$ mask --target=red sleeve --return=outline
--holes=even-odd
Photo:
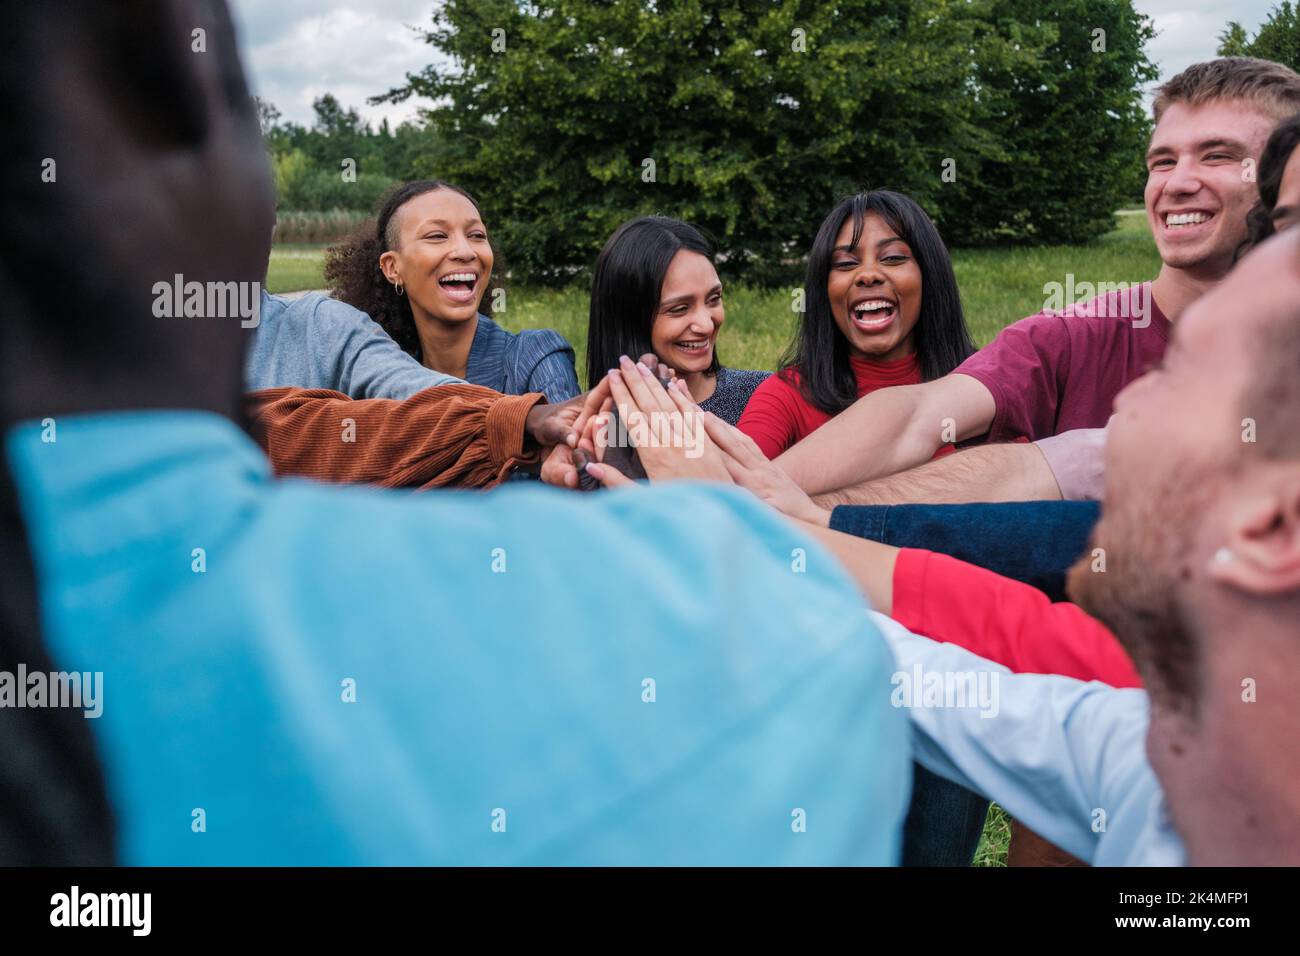
[[[753,439],[768,459],[774,459],[797,442],[799,435],[799,415],[803,400],[796,389],[775,374],[765,379],[752,394],[737,425],[738,429]]]
[[[1132,662],[1113,634],[1101,623],[1070,602],[1053,603],[1038,589],[942,554],[905,547],[898,555],[893,581],[893,617],[911,631],[940,641],[954,644],[1018,672],[1058,674],[1083,680],[1095,680],[1117,687],[1141,687],[1141,681]]]
[[[1035,440],[1054,434],[1063,378],[1068,377],[1071,343],[1064,319],[1060,315],[1040,313],[1018,321],[1004,328],[993,341],[960,364],[953,372],[974,378],[987,388],[994,398],[996,411],[987,436],[989,442],[1001,442],[1024,438]]]

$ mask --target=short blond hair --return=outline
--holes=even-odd
[[[1300,111],[1300,74],[1285,65],[1272,61],[1249,57],[1224,57],[1192,65],[1160,86],[1153,101],[1153,119],[1158,123],[1166,109],[1172,104],[1181,102],[1193,107],[1217,100],[1238,100],[1247,101],[1280,121]]]

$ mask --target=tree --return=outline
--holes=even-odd
[[[1219,37],[1220,44],[1216,53],[1220,56],[1249,56],[1249,41],[1246,29],[1238,22],[1230,20],[1224,31]]]
[[[517,274],[536,282],[583,277],[610,231],[632,215],[661,211],[700,224],[718,238],[725,271],[764,281],[790,280],[820,221],[838,197],[856,189],[888,186],[908,192],[930,211],[951,241],[1083,241],[1112,227],[1111,213],[1122,201],[1145,136],[1139,85],[1155,75],[1142,49],[1151,29],[1126,0],[1062,0],[1047,10],[1028,0],[657,0],[533,0],[446,0],[424,37],[437,52],[433,64],[372,102],[395,102],[417,94],[437,104],[424,113],[437,145],[418,159],[420,173],[452,180],[476,193]],[[1092,27],[1107,30],[1106,52],[1092,52]]]
[[[1293,69],[1300,70],[1300,10],[1289,0],[1285,0],[1271,10],[1266,20],[1254,38],[1247,43],[1245,31],[1238,22],[1230,22],[1222,35],[1219,50],[1220,55],[1247,55],[1270,60],[1287,65]]]
[[[264,139],[268,139],[276,128],[281,117],[280,111],[271,103],[257,96],[253,96],[254,104],[258,118],[261,131]]]
[[[1145,151],[1151,128],[1142,105],[1141,89],[1159,75],[1143,51],[1154,34],[1150,24],[1128,4],[1099,0],[1054,0],[1050,17],[1040,12],[1042,0],[1004,0],[994,4],[994,24],[1005,37],[1028,37],[1039,52],[1030,61],[998,62],[978,68],[976,89],[987,105],[985,122],[1004,148],[1008,161],[986,165],[969,211],[944,207],[945,234],[951,241],[974,244],[1028,241],[1051,243],[1087,242],[1114,228],[1113,210],[1133,200],[1135,182],[1146,182]]]

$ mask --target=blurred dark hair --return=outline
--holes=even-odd
[[[781,373],[786,375],[797,367],[800,390],[806,400],[827,414],[838,414],[858,399],[856,379],[850,364],[850,345],[834,321],[827,286],[837,234],[850,216],[853,222],[851,244],[856,245],[861,236],[866,215],[876,212],[911,249],[922,275],[922,302],[913,338],[924,382],[945,376],[976,350],[967,328],[948,251],[933,222],[916,202],[901,193],[881,189],[853,195],[841,201],[822,222],[809,253],[805,283],[805,301],[793,341],[781,363]]]
[[[624,223],[611,236],[602,249],[596,262],[590,301],[587,352],[587,387],[594,387],[609,369],[616,368],[621,354],[634,358],[653,351],[651,331],[660,299],[664,278],[675,255],[682,250],[697,253],[714,262],[713,246],[698,229],[683,221],[661,216],[644,216]],[[716,348],[708,373],[716,374],[720,367]]]
[[[408,201],[429,192],[444,189],[463,195],[482,214],[477,201],[463,188],[438,180],[418,180],[399,184],[384,196],[375,220],[364,224],[343,241],[327,250],[324,273],[334,297],[368,314],[408,353],[420,359],[421,347],[408,297],[397,293],[380,268],[379,259],[384,252],[395,249],[400,241],[395,215]],[[494,265],[494,275],[500,270]]]
[[[1259,199],[1248,215],[1248,237],[1237,253],[1238,259],[1250,249],[1275,233],[1273,214],[1277,204],[1282,177],[1291,154],[1300,143],[1300,114],[1296,114],[1278,125],[1272,133],[1261,155],[1258,167],[1258,181]]]

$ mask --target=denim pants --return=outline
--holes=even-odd
[[[946,554],[1039,588],[1054,601],[1065,600],[1064,586],[1067,570],[1087,549],[1089,536],[1101,510],[1096,502],[1037,501],[1029,502],[950,505],[839,506],[832,511],[831,529],[894,546],[923,549]],[[906,866],[969,866],[977,850],[988,806],[988,799],[932,773],[919,765],[914,765],[914,787],[903,835],[902,864]]]

